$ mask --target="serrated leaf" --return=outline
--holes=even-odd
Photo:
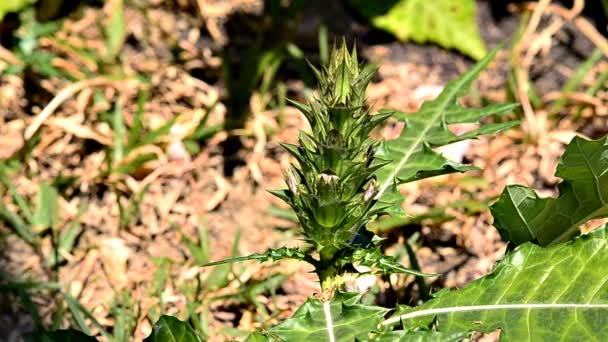
[[[351,81],[350,77],[351,73],[347,62],[349,61],[348,50],[347,50],[345,41],[343,41],[342,48],[340,52],[345,54],[340,65],[339,65],[337,74],[336,75],[336,85],[334,89],[334,98],[337,99],[338,103],[346,103],[350,93],[351,89]]]
[[[384,322],[384,326],[402,323],[405,328],[427,328],[433,323],[437,331],[445,333],[477,331],[490,332],[501,328],[501,341],[603,341],[608,339],[608,276],[605,271],[608,260],[608,237],[605,226],[591,234],[579,237],[571,241],[546,248],[530,243],[519,246],[495,267],[492,273],[473,282],[463,288],[440,296],[416,308],[396,315]]]
[[[268,336],[272,338],[279,338],[285,341],[296,342],[303,341],[307,342],[318,341],[352,342],[356,339],[362,339],[367,337],[368,333],[375,330],[388,310],[381,307],[364,305],[359,303],[361,295],[354,293],[347,293],[337,292],[332,301],[324,303],[317,299],[309,298],[295,313],[293,317],[268,330]],[[258,333],[254,341],[261,340]]]
[[[151,334],[143,341],[154,342],[203,342],[192,328],[185,322],[181,321],[173,316],[163,315],[154,325]]]
[[[35,332],[25,338],[25,341],[30,342],[97,342],[98,340],[91,336],[87,335],[82,332],[77,330],[70,329],[68,330],[42,331]]]
[[[435,0],[431,1],[423,0],[377,1],[350,0],[351,5],[355,7],[361,14],[369,18],[375,27],[389,32],[402,41],[413,41],[419,43],[433,42],[445,48],[454,48],[475,59],[480,59],[487,53],[476,23],[476,5],[474,0]]]
[[[435,274],[428,274],[408,268],[397,262],[394,257],[385,255],[382,252],[379,247],[372,249],[367,249],[369,248],[355,250],[348,258],[348,262],[359,265],[369,267],[372,269],[372,273],[381,274],[389,274],[398,273],[409,274],[417,276],[426,277],[435,276]]]
[[[218,261],[213,262],[202,265],[204,267],[219,265],[223,264],[240,262],[250,260],[255,260],[259,262],[264,262],[269,260],[276,261],[283,259],[294,259],[306,261],[311,262],[315,261],[304,251],[298,248],[281,247],[277,249],[269,249],[263,253],[255,253],[247,256],[235,257]]]
[[[564,179],[558,186],[560,194],[558,198],[541,198],[531,189],[517,185],[506,187],[498,201],[490,208],[494,219],[494,225],[499,231],[504,240],[519,244],[529,241],[533,241],[543,246],[565,241],[580,233],[579,227],[588,220],[599,218],[608,217],[608,137],[596,140],[587,140],[576,136],[568,145],[557,167],[556,176]]]
[[[405,126],[401,134],[396,140],[382,141],[376,155],[380,160],[393,162],[380,168],[376,173],[379,182],[379,189],[377,197],[381,203],[389,204],[394,207],[401,204],[401,198],[394,185],[438,175],[456,172],[465,172],[476,168],[451,161],[433,151],[432,148],[442,146],[465,139],[470,139],[482,134],[495,133],[512,127],[519,123],[514,121],[487,125],[483,125],[478,129],[458,136],[448,129],[448,125],[452,123],[477,123],[481,118],[494,114],[502,114],[510,112],[516,105],[511,104],[490,106],[480,109],[466,109],[459,105],[457,100],[467,92],[472,83],[493,58],[497,52],[496,48],[471,69],[459,78],[448,83],[436,99],[423,103],[420,111],[414,114],[399,113],[394,116],[399,120],[405,122]]]

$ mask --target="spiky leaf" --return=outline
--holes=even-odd
[[[474,0],[435,0],[431,1],[423,0],[377,1],[349,0],[351,4],[363,15],[370,18],[372,24],[378,28],[389,32],[396,36],[399,40],[406,41],[412,40],[418,43],[434,42],[446,48],[454,48],[471,57],[478,59],[482,58],[486,53],[484,43],[480,36],[475,17],[476,5]]]
[[[394,117],[406,123],[401,135],[397,139],[382,142],[376,156],[381,160],[392,162],[376,171],[379,182],[379,189],[377,197],[384,205],[401,206],[401,198],[394,185],[434,176],[456,172],[465,172],[476,168],[451,161],[432,150],[432,148],[463,140],[474,138],[480,135],[495,133],[515,126],[519,122],[513,121],[483,125],[479,128],[470,132],[459,135],[452,133],[448,128],[449,124],[460,123],[477,123],[480,119],[493,114],[505,114],[516,108],[515,104],[494,105],[479,109],[466,109],[459,105],[457,100],[467,92],[472,83],[493,58],[497,52],[496,48],[471,69],[459,78],[448,83],[436,99],[424,103],[419,112],[413,114],[399,113]]]
[[[188,324],[174,317],[166,315],[164,315],[154,324],[152,333],[143,342],[202,342],[201,338],[196,333]]]
[[[367,338],[369,332],[375,331],[381,321],[388,310],[382,307],[359,304],[361,294],[338,292],[330,302],[324,303],[317,299],[309,298],[295,313],[293,317],[268,330],[267,335],[270,340],[278,338],[284,341],[297,342],[324,341],[349,342]],[[255,341],[260,341],[261,336],[257,334]]]
[[[380,249],[380,247],[376,247],[372,249],[367,248],[357,249],[351,254],[350,253],[346,259],[349,263],[368,267],[372,269],[372,273],[379,274],[389,274],[398,273],[409,274],[424,277],[436,276],[433,274],[428,274],[405,267],[391,256],[384,255]]]
[[[241,262],[249,260],[255,260],[259,262],[264,262],[269,260],[276,261],[283,259],[294,259],[306,261],[314,263],[314,259],[310,256],[304,251],[298,248],[282,247],[278,249],[269,249],[262,253],[255,253],[247,256],[235,257],[218,261],[213,262],[202,265],[204,267],[212,266],[230,263]]]
[[[402,264],[392,256],[385,255],[381,248],[381,243],[383,239],[366,230],[355,236],[351,242],[352,248],[341,250],[337,256],[332,262],[332,264],[342,270],[348,270],[353,272],[356,270],[360,273],[382,274],[385,275],[397,273],[402,274],[408,274],[421,277],[429,277],[438,275],[436,274],[427,274],[417,270],[408,268]],[[358,271],[356,266],[364,266],[370,269],[363,271]]]
[[[519,246],[495,267],[493,272],[459,290],[443,294],[414,309],[410,308],[384,322],[384,326],[402,322],[405,328],[435,326],[438,331],[445,333],[475,331],[490,332],[501,328],[501,341],[602,341],[608,339],[608,276],[605,271],[608,263],[608,237],[605,225],[591,234],[579,237],[571,241],[545,248],[529,243]]]
[[[519,244],[529,241],[533,241],[543,246],[565,241],[580,233],[579,228],[582,224],[589,220],[608,216],[608,137],[597,140],[588,140],[576,136],[569,144],[557,167],[556,176],[564,179],[558,186],[560,194],[558,198],[540,198],[533,190],[523,186],[516,185],[505,188],[499,200],[491,207],[494,223],[504,240]]]

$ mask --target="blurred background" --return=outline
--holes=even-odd
[[[282,172],[291,160],[277,142],[295,143],[298,129],[309,129],[302,115],[286,101],[286,97],[303,101],[315,92],[315,79],[307,63],[317,66],[327,62],[333,44],[344,37],[350,46],[356,45],[360,57],[380,67],[367,93],[370,107],[415,112],[424,100],[436,97],[447,81],[457,76],[501,42],[505,46],[465,99],[466,106],[516,101],[523,104],[512,116],[522,120],[522,126],[500,135],[454,144],[441,150],[449,159],[470,162],[483,170],[434,178],[404,186],[406,219],[379,219],[370,229],[385,238],[384,250],[411,267],[444,275],[422,281],[399,275],[352,281],[353,289],[365,291],[364,301],[394,307],[395,303],[417,304],[431,291],[461,286],[489,271],[493,263],[504,254],[505,245],[493,228],[488,208],[506,184],[517,183],[532,187],[545,196],[557,194],[555,167],[566,143],[576,134],[595,139],[608,133],[608,0],[549,1],[447,0],[318,1],[314,0],[1,0],[0,9],[0,341],[19,341],[36,329],[76,328],[105,341],[138,341],[147,336],[162,313],[188,320],[200,335],[216,341],[244,338],[252,329],[269,326],[286,317],[320,287],[306,265],[287,261],[272,265],[251,263],[202,268],[198,265],[223,258],[261,252],[267,248],[298,245],[296,215],[264,190],[283,188]],[[389,139],[397,136],[402,127],[391,120],[374,134]],[[491,334],[478,339],[495,340]]]

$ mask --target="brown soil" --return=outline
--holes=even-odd
[[[307,125],[294,108],[284,108],[284,117],[255,90],[248,106],[251,115],[232,132],[222,131],[201,143],[198,153],[188,154],[183,140],[202,119],[202,113],[210,111],[209,124],[221,124],[236,117],[227,106],[227,89],[221,74],[222,47],[231,54],[253,44],[270,45],[261,0],[205,1],[208,10],[203,21],[194,1],[139,1],[141,8],[127,6],[128,34],[119,65],[106,65],[104,70],[82,57],[64,50],[58,40],[70,41],[73,45],[103,50],[103,37],[96,23],[104,16],[102,9],[86,6],[78,16],[71,17],[53,38],[40,40],[41,50],[56,53],[56,66],[77,80],[86,78],[83,69],[97,76],[121,70],[126,80],[86,86],[62,103],[41,126],[38,144],[24,167],[11,178],[20,193],[34,202],[39,182],[49,182],[60,175],[78,177],[78,181],[62,189],[60,231],[75,223],[80,227],[73,249],[65,255],[56,280],[46,264],[52,253],[50,233],[44,234],[40,249],[36,251],[0,224],[0,269],[16,281],[58,281],[64,289],[90,309],[101,324],[110,328],[114,323],[110,310],[121,292],[126,292],[138,308],[134,341],[147,336],[160,309],[155,280],[163,260],[170,260],[162,294],[165,312],[182,317],[189,297],[186,293],[198,277],[210,283],[218,276],[212,269],[197,267],[183,237],[198,241],[200,226],[208,231],[210,261],[230,257],[236,237],[240,256],[286,245],[299,245],[296,223],[272,214],[275,207],[285,207],[264,190],[283,187],[282,174],[291,161],[277,142],[295,142],[296,132]],[[543,144],[526,143],[525,132],[520,129],[466,143],[446,152],[480,167],[483,171],[434,178],[403,187],[406,212],[415,215],[462,200],[474,201],[480,208],[447,208],[451,220],[431,219],[387,231],[386,253],[402,254],[404,241],[419,233],[415,246],[422,271],[444,274],[428,281],[432,289],[459,287],[487,273],[505,251],[485,204],[495,199],[506,184],[518,183],[532,187],[547,195],[556,193],[554,169],[567,141],[576,132],[595,138],[608,132],[605,113],[608,99],[605,88],[598,96],[601,106],[587,107],[580,118],[573,118],[579,107],[571,105],[546,125],[545,134],[552,136]],[[311,1],[285,34],[312,62],[318,62],[317,23],[325,22],[333,36],[344,34],[354,40],[367,60],[381,60],[379,73],[367,93],[374,108],[388,107],[414,112],[424,99],[432,98],[447,81],[467,69],[473,62],[455,52],[428,45],[405,44],[372,29],[339,2]],[[289,316],[307,297],[320,290],[308,267],[289,261],[274,265],[249,263],[235,266],[223,288],[197,294],[197,313],[208,309],[212,340],[228,340],[232,327],[244,332]],[[65,77],[44,77],[23,75],[0,75],[0,159],[12,156],[24,145],[23,132],[54,96],[74,82]],[[145,90],[150,94],[144,106],[145,127],[158,127],[177,116],[175,129],[155,143],[132,153],[153,153],[159,157],[126,176],[103,177],[105,158],[113,137],[110,127],[102,119],[116,101],[122,101],[125,123],[133,123],[139,93]],[[554,38],[555,46],[535,62],[530,75],[541,95],[559,90],[575,69],[592,52],[594,44],[569,23]],[[0,294],[0,340],[17,341],[34,326],[15,294]],[[510,38],[519,24],[519,14],[502,15],[486,1],[480,1],[478,20],[488,47]],[[507,101],[504,87],[509,66],[508,53],[504,50],[476,85],[479,95],[465,98],[468,105],[478,105],[482,100]],[[421,299],[413,279],[393,277],[388,281],[377,279],[378,304],[415,304]],[[303,98],[307,88],[297,78],[297,63],[290,61],[280,69],[279,79],[285,82],[290,98]],[[32,292],[45,323],[50,324],[62,298],[56,291]],[[285,281],[248,299],[229,295],[278,273],[288,275]],[[118,201],[127,208],[132,197],[147,186],[138,215],[121,228]],[[377,134],[391,138],[401,129],[391,122]],[[608,69],[606,57],[591,70],[589,79]],[[134,79],[137,72],[150,80],[149,85]],[[16,212],[7,192],[2,201]],[[64,318],[62,328],[70,323]]]

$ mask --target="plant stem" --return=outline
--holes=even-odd
[[[329,298],[333,296],[333,292],[341,285],[342,281],[342,273],[334,264],[334,258],[335,252],[333,251],[322,250],[320,254],[320,261],[317,267],[317,272],[320,282],[322,291],[324,292],[324,297]]]

